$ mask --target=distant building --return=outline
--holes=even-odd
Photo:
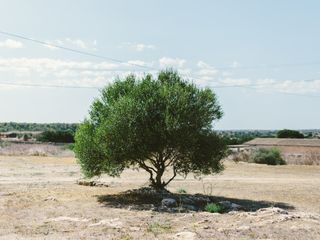
[[[257,138],[241,145],[241,147],[247,149],[245,150],[251,151],[260,148],[272,148],[274,147],[280,150],[283,157],[288,164],[315,164],[320,165],[320,139],[295,139],[265,138]]]

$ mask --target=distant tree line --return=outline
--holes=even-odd
[[[221,131],[219,132],[222,136],[224,140],[227,145],[238,145],[247,142],[256,138],[272,138],[276,137],[276,131],[254,130],[246,130],[240,131],[242,130],[239,130],[235,131]]]
[[[40,141],[51,142],[59,142],[63,140],[69,142],[73,142],[73,137],[76,130],[79,124],[73,123],[24,123],[8,122],[6,123],[0,123],[0,132],[15,132],[13,137],[17,137],[22,138],[22,137],[26,140],[32,138],[32,135],[18,132],[25,131],[29,131],[44,132],[36,138]],[[320,130],[304,130],[298,131],[285,129],[280,131],[274,130],[230,130],[218,131],[219,134],[223,139],[227,145],[237,145],[242,144],[255,138],[271,138],[275,137],[282,138],[317,138],[320,134]],[[72,141],[70,140],[72,135]]]
[[[78,125],[79,124],[71,123],[44,123],[38,124],[40,123],[24,123],[9,122],[5,123],[0,123],[0,132],[24,131],[42,131],[40,132],[49,131],[68,131],[75,132]]]
[[[223,138],[226,144],[229,145],[238,145],[247,142],[256,138],[296,138],[300,139],[305,138],[319,138],[320,134],[320,130],[304,130],[298,131],[294,130],[284,129],[279,131],[275,130],[238,130],[230,131],[232,130],[220,131],[219,133]]]

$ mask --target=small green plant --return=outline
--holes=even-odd
[[[276,148],[267,149],[261,148],[260,147],[253,155],[253,161],[254,163],[272,165],[284,165],[286,164],[285,160],[281,157],[280,151]]]
[[[212,213],[220,213],[224,212],[224,207],[219,204],[215,203],[208,203],[205,207],[205,211]]]
[[[3,148],[9,146],[11,143],[10,142],[2,141],[0,139],[0,148]]]
[[[65,148],[69,150],[73,151],[74,149],[75,144],[73,143],[69,143],[71,144],[67,144]]]
[[[170,223],[166,223],[152,222],[154,223],[149,223],[148,226],[147,231],[150,232],[151,232],[156,235],[159,234],[167,232],[171,230],[171,226]]]
[[[185,194],[188,192],[183,188],[179,188],[178,190],[177,188],[177,193],[181,194]]]
[[[118,239],[121,240],[132,240],[133,238],[129,235],[123,235]]]

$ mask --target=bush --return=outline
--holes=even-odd
[[[208,203],[205,207],[205,211],[212,213],[220,213],[224,212],[224,207],[222,205],[214,203]]]
[[[250,158],[251,158],[250,154],[247,152],[236,152],[229,155],[231,156],[229,158],[233,160],[235,162],[250,162]]]
[[[37,140],[43,142],[63,143],[74,143],[74,133],[70,131],[46,131],[37,136]]]
[[[280,151],[276,148],[267,149],[261,148],[254,153],[253,158],[253,162],[260,164],[275,165],[284,165],[286,164],[285,160],[281,157]]]

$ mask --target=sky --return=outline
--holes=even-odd
[[[235,1],[201,0],[197,1],[185,0],[112,0],[46,0],[0,0],[0,31],[7,32],[46,42],[51,45],[44,45],[0,33],[0,122],[81,122],[87,115],[92,101],[99,96],[99,89],[111,83],[116,76],[123,77],[132,72],[140,76],[146,73],[154,74],[161,69],[172,67],[178,70],[181,75],[201,87],[210,87],[217,95],[224,112],[223,118],[214,124],[216,129],[313,129],[320,128],[320,111],[316,109],[320,103],[320,28],[319,1],[281,0],[247,0]],[[64,50],[51,46],[56,45],[103,57],[97,57]],[[59,86],[54,88],[47,86]]]

